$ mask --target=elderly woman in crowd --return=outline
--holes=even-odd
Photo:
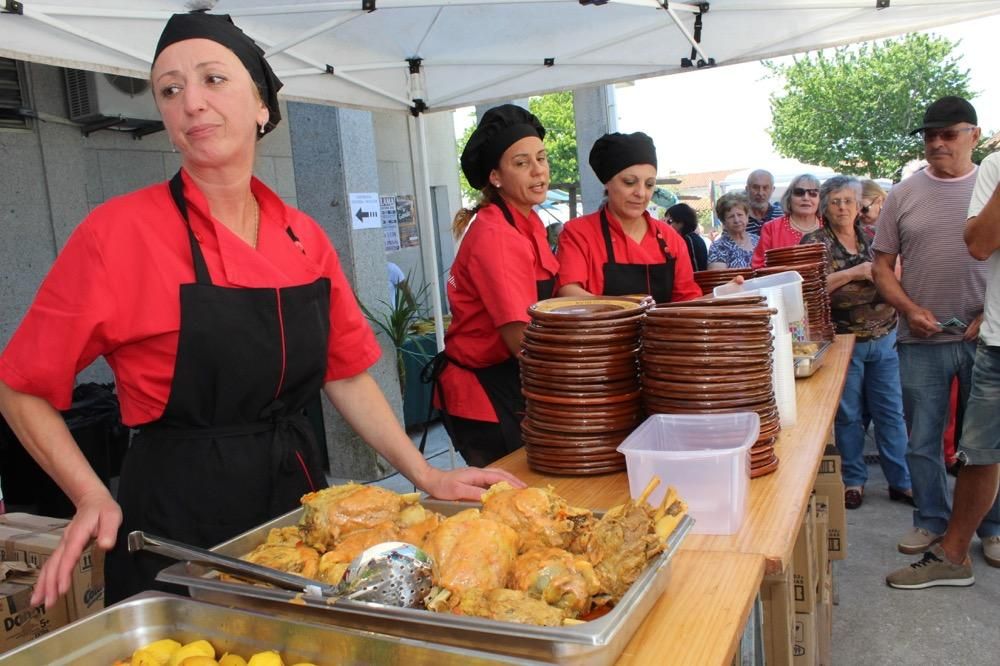
[[[684,203],[678,203],[667,209],[665,215],[665,221],[679,233],[686,243],[693,270],[699,272],[707,269],[707,248],[704,241],[698,232],[697,214],[692,207]]]
[[[862,188],[862,194],[859,212],[859,218],[862,224],[862,230],[866,232],[870,238],[874,238],[875,232],[875,226],[877,221],[887,194],[875,181],[868,179],[861,180]]]
[[[171,16],[156,46],[151,74],[154,98],[170,140],[180,156],[180,168],[172,179],[111,200],[93,210],[68,239],[0,359],[0,410],[24,446],[75,504],[76,513],[40,574],[31,602],[50,604],[67,591],[82,550],[92,538],[105,551],[106,600],[111,603],[154,586],[155,574],[170,561],[146,552],[128,553],[127,533],[139,529],[202,547],[213,546],[298,506],[301,495],[327,485],[304,406],[322,390],[356,432],[420,488],[438,497],[478,499],[483,487],[510,476],[499,471],[443,472],[430,466],[412,444],[368,371],[380,351],[325,232],[313,219],[292,208],[253,175],[256,141],[280,122],[277,93],[281,85],[257,46],[225,16],[197,12]],[[124,423],[137,430],[122,466],[117,502],[92,469],[57,410],[69,408],[75,375],[99,356],[105,356],[114,374]]]
[[[744,192],[730,192],[720,197],[716,204],[715,211],[723,226],[723,233],[713,244],[708,255],[708,270],[715,270],[731,268],[749,268],[754,250],[760,240],[758,236],[747,231],[747,225],[750,213],[750,202]]]
[[[600,181],[605,185],[606,201],[597,212],[568,221],[560,237],[558,286],[560,296],[650,294],[658,303],[691,300],[703,294],[694,280],[692,266],[684,239],[668,224],[651,216],[647,209],[656,185],[657,161],[654,143],[645,133],[638,132],[630,134],[608,133],[596,141],[589,155],[589,162]]]
[[[785,214],[781,217],[766,222],[762,228],[760,240],[755,249],[751,263],[752,268],[759,268],[765,266],[765,254],[767,250],[797,245],[804,235],[816,230],[822,225],[818,210],[819,180],[811,174],[801,174],[792,180],[781,199],[781,204]]]
[[[865,435],[862,415],[865,405],[874,422],[876,442],[883,471],[888,481],[890,499],[912,503],[911,481],[905,458],[908,438],[903,416],[898,356],[895,348],[897,316],[895,310],[878,294],[871,276],[871,238],[862,230],[858,215],[862,192],[861,183],[853,177],[835,176],[824,182],[820,192],[820,207],[825,223],[825,227],[803,236],[802,243],[822,243],[827,246],[831,268],[827,281],[832,313],[837,333],[854,333],[856,340],[847,377],[835,421],[835,442],[841,454],[846,506],[851,509],[859,507],[863,501],[867,470],[863,457]]]

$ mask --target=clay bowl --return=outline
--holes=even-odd
[[[590,374],[579,374],[575,371],[565,371],[548,369],[542,370],[522,366],[520,372],[522,379],[526,378],[538,382],[553,382],[566,385],[610,383],[636,378],[639,374],[635,367],[631,367],[611,373],[605,372],[590,372]]]
[[[694,396],[699,395],[731,395],[735,396],[755,394],[765,392],[772,392],[770,382],[754,381],[700,383],[688,382],[679,382],[664,380],[647,373],[642,378],[643,389],[652,388],[663,391]]]
[[[554,396],[521,389],[525,398],[552,405],[582,406],[615,404],[631,402],[637,399],[640,394],[638,390],[628,393],[613,395],[607,395],[596,393],[586,393],[580,392],[567,395]]]
[[[522,349],[537,358],[550,359],[576,358],[580,360],[585,360],[595,357],[606,360],[612,360],[620,358],[627,358],[629,354],[633,354],[638,351],[638,347],[634,340],[623,344],[588,346],[572,346],[556,344],[538,344],[525,339],[522,343]]]
[[[739,319],[716,318],[704,319],[665,317],[661,320],[657,318],[648,318],[643,328],[643,332],[651,330],[676,331],[691,329],[725,330],[753,332],[771,331],[770,319],[765,320],[762,318],[756,321]]]
[[[544,429],[545,423],[536,423],[533,417],[527,416],[521,422],[522,434],[535,440],[544,445],[553,445],[560,442],[570,442],[577,446],[587,442],[590,446],[606,446],[617,445],[628,433],[629,429],[622,429],[586,435],[571,434],[560,431]]]
[[[570,467],[568,468],[550,465],[534,460],[529,456],[528,461],[529,468],[539,473],[563,476],[595,476],[607,474],[617,473],[627,470],[624,461],[620,464],[614,464],[596,467]]]
[[[680,329],[675,331],[665,332],[649,330],[643,336],[644,343],[651,340],[670,343],[682,343],[711,345],[716,344],[744,344],[749,346],[768,345],[772,344],[772,335],[769,331],[757,332],[750,334],[739,332],[710,332],[705,329]]]
[[[597,435],[621,430],[630,432],[641,423],[641,416],[628,417],[616,420],[602,419],[556,419],[538,415],[528,409],[527,416],[531,419],[532,429],[539,431],[556,431],[578,436]]]
[[[639,383],[637,378],[631,378],[623,381],[587,384],[562,384],[558,382],[546,381],[537,381],[522,375],[522,389],[551,395],[572,397],[581,393],[589,393],[609,395],[632,392],[638,389]]]
[[[557,405],[530,400],[526,401],[526,409],[530,412],[534,412],[540,415],[557,419],[587,418],[598,419],[618,419],[635,416],[640,410],[637,400],[611,404],[573,406],[575,405]]]
[[[592,346],[604,347],[634,342],[638,339],[640,332],[637,326],[634,330],[601,334],[573,333],[568,331],[556,334],[536,331],[529,326],[524,333],[524,339],[543,346],[553,345],[560,346],[564,345],[585,347]]]
[[[711,320],[724,319],[756,319],[768,321],[776,311],[770,308],[758,306],[736,306],[723,308],[708,306],[702,307],[690,306],[678,308],[654,308],[647,311],[647,320],[656,320],[680,318],[691,319],[707,319]]]
[[[717,367],[729,370],[739,368],[749,372],[769,370],[771,366],[770,354],[748,356],[717,354],[708,353],[704,354],[657,351],[653,349],[645,349],[640,356],[640,362],[644,365],[648,363],[684,367],[694,367],[701,368],[707,371]]]
[[[752,479],[767,475],[774,472],[777,468],[779,463],[777,456],[774,456],[770,462],[762,466],[756,467],[752,465],[751,468],[750,475]]]
[[[643,358],[642,369],[643,374],[650,372],[660,375],[662,379],[670,381],[701,381],[701,377],[709,376],[720,381],[739,381],[745,376],[763,381],[770,377],[770,367],[751,370],[744,366],[735,366],[731,367],[721,366],[706,367],[702,366],[682,366],[669,363],[660,363],[655,355],[648,355]]]
[[[714,407],[736,407],[753,404],[757,404],[773,397],[773,392],[768,386],[762,391],[737,393],[698,393],[665,388],[662,383],[653,384],[652,379],[643,383],[643,397],[655,398],[661,400],[663,404],[674,404],[681,407],[690,406],[713,408]]]
[[[670,403],[654,396],[644,396],[643,405],[648,414],[664,413],[687,414],[730,413],[752,411],[756,411],[755,405],[749,405],[730,407],[705,407],[688,405],[680,406],[676,403]]]
[[[618,463],[624,458],[614,447],[596,447],[573,449],[569,450],[528,444],[528,451],[532,458],[541,462],[574,464],[578,462],[589,463],[603,462],[608,463]],[[582,453],[587,450],[591,453]]]
[[[578,322],[599,321],[629,317],[640,314],[645,310],[645,306],[630,300],[611,297],[604,297],[596,296],[587,298],[573,297],[559,297],[543,300],[528,307],[528,314],[534,319],[545,321],[563,321],[572,320]]]
[[[598,333],[631,330],[640,325],[645,317],[645,312],[615,319],[586,321],[582,322],[574,320],[548,319],[533,319],[528,326],[536,330],[553,332],[568,331],[582,331]]]
[[[627,355],[622,359],[609,359],[601,357],[590,359],[560,359],[553,361],[546,358],[540,358],[528,352],[519,355],[519,361],[522,366],[534,368],[540,371],[551,370],[567,371],[571,370],[583,373],[590,371],[599,372],[616,372],[636,364],[632,355]]]

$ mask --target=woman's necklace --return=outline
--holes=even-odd
[[[260,210],[259,205],[255,197],[251,194],[251,199],[253,203],[254,213],[254,225],[252,246],[255,250],[258,244],[259,236],[259,232]]]
[[[802,234],[808,233],[817,229],[819,225],[814,220],[814,223],[806,228],[803,228],[796,223],[790,216],[788,219],[788,221],[791,227],[796,231]]]

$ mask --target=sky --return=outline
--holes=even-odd
[[[781,80],[766,79],[767,70],[759,63],[745,63],[644,80],[615,88],[618,130],[624,132],[643,131],[652,136],[657,147],[660,176],[698,172],[762,167],[787,173],[800,173],[799,163],[783,158],[774,151],[767,130],[771,121],[769,95],[781,89]],[[972,88],[980,94],[972,100],[985,134],[1000,130],[1000,85],[995,84],[998,52],[996,41],[1000,31],[1000,15],[944,26],[927,31],[961,42],[954,52],[962,56],[962,65],[970,71]],[[471,109],[460,109],[455,112],[456,136],[460,136],[470,121]]]
[[[758,167],[795,168],[774,152],[767,130],[771,121],[769,95],[781,89],[781,80],[766,79],[767,70],[759,63],[746,63],[638,81],[633,85],[616,87],[619,132],[643,131],[651,135],[657,147],[660,175]],[[971,88],[981,94],[972,100],[985,133],[1000,131],[1000,86],[996,85],[997,37],[1000,32],[1000,15],[946,26],[927,31],[960,42],[954,53],[962,55],[961,64],[971,72]]]

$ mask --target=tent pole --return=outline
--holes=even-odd
[[[442,269],[438,264],[438,244],[437,229],[434,222],[427,156],[427,145],[423,114],[409,117],[411,144],[411,151],[416,154],[418,167],[415,171],[418,219],[421,238],[421,247],[425,269],[425,279],[430,288],[437,351],[444,350],[444,332],[443,311],[440,290],[440,276]],[[448,441],[450,465],[451,469],[455,469],[455,449],[449,437]]]

